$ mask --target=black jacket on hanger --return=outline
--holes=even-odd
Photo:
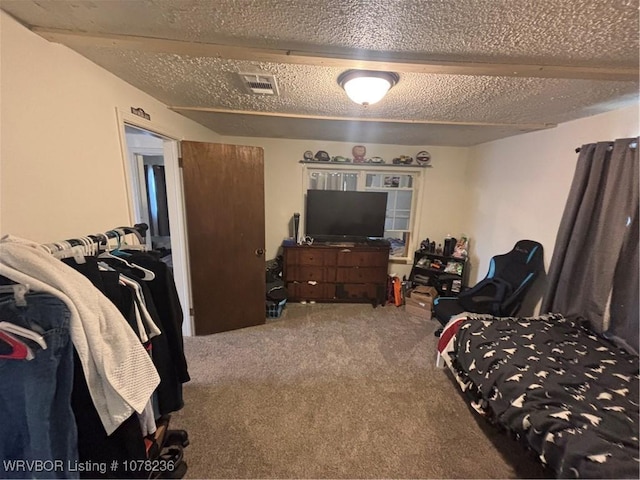
[[[106,258],[100,260],[116,270],[116,272],[100,272],[104,274],[122,274],[136,281],[141,287],[146,307],[153,321],[163,333],[150,339],[151,345],[152,359],[160,377],[160,383],[156,390],[157,409],[156,414],[165,415],[181,409],[184,405],[182,390],[182,382],[177,372],[175,356],[171,347],[176,340],[171,338],[174,333],[165,327],[166,320],[161,312],[157,307],[158,294],[154,295],[151,289],[151,282],[140,279],[141,272],[130,268],[118,260]],[[103,293],[115,303],[128,320],[133,329],[137,331],[137,326],[135,318],[133,295],[127,286],[117,284],[120,295],[113,289]],[[182,346],[182,335],[180,330],[179,342]],[[126,257],[127,261],[135,262],[130,257]]]
[[[108,468],[104,474],[98,471],[80,473],[81,478],[145,478],[144,472],[133,472],[124,469],[124,460],[147,460],[146,448],[138,416],[134,414],[122,423],[111,435],[107,435],[91,398],[89,391],[78,355],[74,352],[74,375],[71,402],[78,430],[78,448],[79,460],[111,465],[114,460],[118,460],[118,468],[112,471]],[[86,262],[80,265],[73,259],[63,259],[62,261],[82,274],[90,280],[94,286],[104,293],[117,291],[119,286],[117,272],[101,272],[98,268],[97,259],[93,257],[85,257]],[[126,305],[126,299],[118,298],[115,303],[118,307]]]
[[[161,325],[157,325],[167,334],[170,351],[178,378],[181,383],[187,383],[190,379],[187,363],[184,353],[183,334],[182,336],[183,313],[173,276],[169,268],[153,251],[149,252],[130,251],[131,256],[127,257],[128,261],[137,264],[154,272],[155,279],[144,283],[150,288],[154,303],[159,315]]]

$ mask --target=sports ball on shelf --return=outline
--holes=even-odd
[[[363,163],[365,160],[366,150],[365,146],[361,145],[357,145],[352,148],[353,159],[354,163]]]
[[[418,164],[424,166],[429,165],[431,160],[431,156],[429,152],[425,151],[419,151],[416,156],[416,160]]]

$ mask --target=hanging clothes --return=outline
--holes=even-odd
[[[76,354],[74,385],[72,399],[72,405],[78,427],[79,457],[81,461],[97,464],[112,464],[116,466],[114,470],[109,469],[103,473],[99,472],[87,472],[87,478],[145,478],[145,472],[127,469],[125,462],[130,460],[143,461],[148,459],[145,441],[145,436],[153,431],[146,418],[144,428],[139,415],[133,414],[108,436],[102,425],[98,414],[92,402],[79,359]],[[130,288],[123,286],[120,282],[120,273],[114,270],[105,272],[99,268],[99,260],[95,257],[84,257],[82,264],[71,258],[65,258],[62,262],[85,276],[93,285],[97,289],[113,302],[134,332],[137,327],[135,318],[133,293]],[[82,473],[81,478],[86,474]]]
[[[86,278],[42,250],[37,243],[15,237],[7,236],[0,241],[0,274],[16,282],[29,286],[34,290],[48,293],[61,299],[70,311],[70,330],[73,343],[80,359],[92,399],[107,434],[113,433],[134,412],[142,412],[153,392],[160,382],[160,377],[147,352],[115,306],[95,288]]]
[[[152,297],[160,316],[161,328],[166,332],[170,350],[177,376],[181,383],[187,383],[190,379],[187,362],[185,357],[182,331],[183,315],[174,279],[170,268],[160,258],[159,253],[153,251],[147,252],[132,251],[130,257],[133,262],[150,270],[155,274],[155,279],[145,283],[149,288]]]
[[[147,311],[162,333],[151,339],[153,361],[160,376],[160,383],[156,391],[156,397],[158,405],[157,413],[164,415],[180,410],[184,405],[182,390],[182,384],[190,380],[186,360],[184,356],[182,330],[182,313],[173,277],[164,263],[157,260],[149,253],[131,252],[131,256],[126,258],[131,262],[149,269],[154,273],[155,279],[148,281],[138,280]],[[116,259],[105,258],[100,260],[119,272],[132,278],[141,274],[134,269],[130,269]]]
[[[98,245],[107,235],[94,236],[41,246],[27,240],[8,236],[0,238],[0,284],[17,283],[22,294],[30,289],[45,293],[3,296],[0,287],[0,314],[18,300],[32,302],[37,313],[38,302],[30,299],[44,298],[57,303],[67,314],[67,338],[65,360],[47,363],[48,373],[56,365],[61,370],[47,376],[50,383],[38,381],[39,375],[24,374],[25,381],[32,389],[53,383],[56,397],[62,395],[64,400],[54,404],[67,406],[65,411],[55,411],[56,422],[35,416],[28,409],[39,403],[41,396],[25,394],[21,399],[6,400],[4,389],[16,384],[4,381],[4,374],[10,370],[2,368],[3,384],[0,388],[0,401],[12,406],[1,421],[0,454],[3,459],[70,459],[68,466],[73,466],[76,460],[94,465],[118,465],[103,471],[79,471],[80,478],[146,478],[159,473],[125,468],[129,461],[143,461],[155,458],[165,451],[154,436],[157,420],[168,426],[168,414],[183,407],[182,386],[189,378],[182,342],[182,312],[173,279],[166,265],[149,253],[135,252],[139,261],[151,266],[153,271],[106,253],[107,258],[98,258]],[[17,352],[26,358],[45,358],[41,352],[53,353],[13,339],[11,333],[0,330],[0,362]],[[65,478],[77,478],[78,470],[62,471],[54,473]],[[31,426],[32,418],[37,431],[24,437],[24,424]],[[186,463],[181,459],[175,473],[182,476],[186,470]],[[51,457],[46,457],[47,439],[51,440]],[[118,246],[124,233],[117,229],[109,233],[118,234]],[[186,431],[179,433],[176,438],[187,439]],[[34,472],[21,472],[18,477],[31,476]],[[42,441],[34,442],[31,435],[40,435]],[[16,476],[3,471],[0,478]],[[165,448],[181,449],[185,443]],[[132,229],[141,241],[137,226]],[[50,425],[51,433],[42,429]]]
[[[22,478],[35,474],[20,468],[11,468],[14,460],[31,462],[38,461],[49,461],[57,467],[47,472],[40,472],[40,476],[51,478],[78,478],[78,472],[72,469],[78,460],[77,433],[76,424],[71,405],[73,370],[73,347],[70,336],[70,312],[64,302],[48,294],[26,294],[20,306],[12,294],[0,295],[0,320],[35,331],[41,335],[46,345],[47,349],[22,337],[15,337],[26,343],[33,355],[30,360],[3,359],[0,367],[2,374],[0,385],[0,403],[2,410],[0,417],[0,459],[0,478]]]

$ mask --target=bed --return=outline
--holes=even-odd
[[[444,361],[475,411],[511,434],[537,455],[541,462],[554,472],[557,478],[639,478],[639,371],[638,356],[625,351],[576,322],[557,314],[523,318],[498,318],[485,315],[461,314],[450,321],[445,327],[438,344],[439,359]]]

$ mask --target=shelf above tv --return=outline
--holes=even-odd
[[[314,167],[337,168],[355,168],[359,169],[380,168],[394,169],[398,168],[407,169],[420,170],[433,167],[430,165],[419,165],[414,163],[407,165],[403,164],[381,163],[370,163],[336,162],[312,161],[300,160],[299,163],[307,165],[313,165]]]

